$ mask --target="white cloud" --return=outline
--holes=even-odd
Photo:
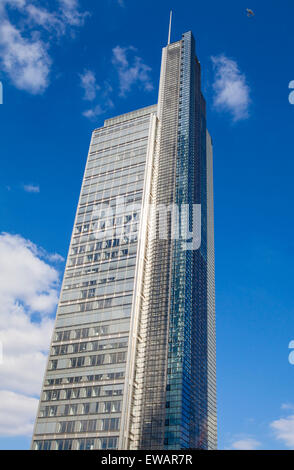
[[[290,403],[285,403],[281,405],[281,409],[286,410],[294,410],[294,405]]]
[[[3,233],[0,236],[0,340],[3,352],[3,359],[0,365],[0,380],[1,386],[0,399],[0,408],[1,420],[0,433],[6,435],[31,434],[37,402],[36,397],[40,393],[47,357],[50,339],[53,328],[53,315],[57,303],[60,283],[59,272],[44,259],[52,256],[55,262],[60,255],[51,255],[40,249],[34,244],[18,235]],[[8,403],[5,411],[1,405],[3,401],[1,397],[6,398]]]
[[[47,258],[50,262],[54,263],[59,262],[64,262],[65,260],[63,259],[65,258],[60,255],[56,253],[52,254],[47,254]]]
[[[86,14],[79,11],[79,4],[78,0],[58,0],[59,8],[53,11],[35,5],[34,0],[2,0],[0,7],[0,61],[3,70],[10,78],[13,84],[18,88],[33,94],[42,94],[49,85],[52,60],[49,54],[50,43],[66,33],[69,28],[81,26],[84,22]],[[11,9],[17,9],[19,14],[14,16],[14,22],[10,18],[10,13]],[[43,33],[51,32],[50,38]]]
[[[96,79],[94,72],[89,70],[85,70],[83,74],[80,75],[81,85],[84,91],[84,99],[89,101],[93,101],[96,97],[97,92],[100,88],[101,87],[97,84]]]
[[[90,101],[94,101],[98,94],[99,103],[97,104],[93,103],[92,107],[89,109],[82,112],[83,116],[91,120],[93,120],[98,116],[105,113],[108,110],[114,107],[114,105],[109,95],[113,92],[112,88],[108,82],[105,82],[103,88],[99,86],[96,82],[95,74],[91,71],[87,71],[80,75],[82,88],[83,88],[85,93],[84,98]]]
[[[33,418],[36,414],[38,404],[38,400],[34,398],[28,397],[8,391],[0,391],[0,435],[5,436],[30,435],[32,434],[34,421]]]
[[[144,63],[141,57],[134,56],[132,60],[127,59],[129,54],[135,51],[135,48],[133,46],[122,48],[124,47],[116,46],[113,50],[113,55],[112,62],[117,69],[119,77],[120,95],[125,96],[127,92],[129,92],[133,85],[137,85],[143,87],[145,91],[151,91],[153,87],[150,77],[151,68]]]
[[[4,234],[0,234],[0,297],[2,306],[6,304],[16,306],[20,303],[31,312],[37,312],[41,310],[42,313],[48,314],[52,313],[56,304],[59,284],[59,276],[57,271],[40,258],[40,252],[34,244],[18,235]],[[42,308],[39,307],[42,303]]]
[[[223,111],[227,111],[231,113],[234,121],[237,121],[245,119],[249,117],[250,94],[250,90],[247,84],[245,75],[240,72],[238,65],[234,60],[227,58],[224,54],[216,57],[212,57],[212,60],[215,72],[215,77],[213,85],[214,93],[214,104],[217,109]]]
[[[40,323],[32,322],[22,307],[9,310],[12,318],[9,324],[4,324],[1,320],[1,327],[0,338],[3,350],[3,358],[0,366],[1,390],[12,391],[29,396],[38,396],[41,390],[41,386],[44,374],[49,346],[50,338],[53,328],[53,321],[48,319],[43,319]]]
[[[270,426],[273,430],[275,434],[276,439],[283,441],[284,445],[289,448],[293,450],[294,450],[294,415],[291,415],[285,418],[281,418],[270,423]]]
[[[64,21],[57,16],[56,13],[49,12],[47,9],[39,7],[30,3],[26,5],[25,11],[27,14],[28,20],[31,24],[35,24],[41,26],[45,29],[50,31],[54,30],[60,35],[65,33],[65,25]]]
[[[87,110],[82,113],[84,117],[91,119],[93,119],[100,115],[104,113],[106,111],[101,107],[102,106],[98,104],[93,108]]]
[[[2,0],[0,6],[1,9],[4,9],[7,5],[13,8],[21,8],[25,7],[27,0]]]
[[[245,438],[235,441],[231,446],[231,448],[235,450],[254,450],[260,447],[261,443],[258,441],[252,438]]]
[[[142,88],[146,91],[152,90],[153,86],[150,79],[150,74],[151,68],[145,64],[142,59],[134,54],[135,48],[131,46],[124,48],[117,45],[112,51],[112,63],[118,73],[119,83],[119,94],[124,97],[131,89],[135,85]],[[94,72],[90,70],[86,70],[80,75],[81,85],[84,91],[84,99],[90,101],[97,100],[90,108],[82,112],[83,116],[94,121],[100,115],[114,107],[111,97],[113,90],[112,86],[106,81],[103,86],[99,86],[96,81],[96,77]]]
[[[79,1],[77,0],[59,0],[62,15],[64,19],[69,25],[76,26],[80,26],[84,23],[85,17],[90,13],[86,12],[82,13],[79,10]]]
[[[102,95],[101,98],[102,103],[103,101],[103,106],[99,104],[98,104],[91,108],[83,112],[83,116],[91,120],[93,120],[98,116],[105,113],[105,112],[114,107],[114,105],[111,99],[106,97]]]
[[[0,54],[2,65],[4,70],[10,77],[15,86],[19,89],[27,91],[33,94],[41,93],[48,87],[51,61],[44,44],[40,39],[28,39],[22,36],[21,32],[7,20],[0,21]]]
[[[24,185],[24,191],[31,193],[38,193],[40,192],[40,188],[39,185],[35,185],[29,184],[28,185]]]

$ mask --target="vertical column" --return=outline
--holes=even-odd
[[[208,313],[207,317],[208,327],[207,352],[208,360],[207,381],[208,385],[207,390],[208,418],[207,416],[208,426],[208,449],[212,450],[217,448],[217,411],[216,407],[217,403],[216,396],[216,336],[215,313],[215,267],[214,244],[214,212],[213,189],[213,148],[211,138],[207,130],[206,150],[207,152],[207,236],[207,277],[208,299]]]
[[[142,303],[142,311],[145,321],[142,325],[141,334],[144,344],[141,350],[142,364],[141,377],[140,418],[138,444],[139,449],[164,449],[165,418],[166,412],[166,383],[168,354],[169,320],[171,289],[171,275],[173,244],[171,237],[171,214],[167,212],[167,239],[159,239],[160,214],[156,212],[151,215],[151,225],[149,229],[147,257],[145,269],[144,292],[144,299]],[[179,103],[180,75],[181,41],[166,47],[163,52],[163,57],[159,98],[159,131],[153,177],[152,200],[156,207],[166,210],[175,200],[178,110]]]

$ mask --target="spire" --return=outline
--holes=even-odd
[[[172,17],[173,12],[172,11],[171,9],[170,14],[169,28],[168,41],[168,45],[170,44],[171,34]]]

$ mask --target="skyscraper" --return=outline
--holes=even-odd
[[[217,444],[214,267],[214,240],[212,142],[206,127],[205,101],[201,92],[200,65],[195,54],[195,45],[192,33],[188,32],[177,42],[167,45],[163,50],[158,104],[106,120],[103,127],[93,132],[66,266],[49,357],[34,432],[32,449],[215,449]]]

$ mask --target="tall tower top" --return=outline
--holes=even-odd
[[[171,33],[172,17],[173,13],[171,9],[170,14],[169,26],[168,41],[168,45],[170,44],[171,34]]]

